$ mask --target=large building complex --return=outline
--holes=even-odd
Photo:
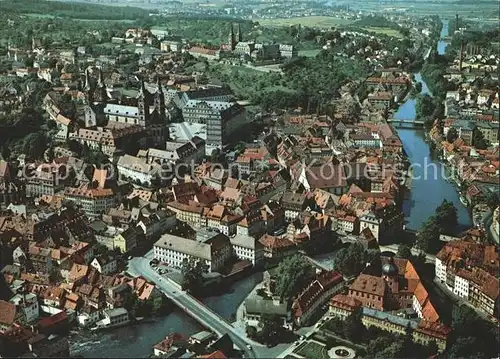
[[[435,268],[436,278],[457,296],[466,300],[474,307],[491,316],[496,316],[498,313],[499,295],[499,281],[497,276],[499,263],[499,259],[498,254],[494,245],[487,246],[482,244],[466,241],[454,241],[446,244],[444,248],[436,255],[436,264]]]

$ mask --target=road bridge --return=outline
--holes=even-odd
[[[391,118],[393,119],[389,119],[386,121],[394,126],[394,127],[399,128],[423,128],[424,126],[424,121],[418,120],[411,120],[399,119]]]
[[[174,303],[181,309],[208,329],[213,331],[220,336],[228,334],[236,346],[240,349],[245,352],[245,358],[256,358],[254,348],[258,345],[253,341],[248,338],[219,315],[212,311],[201,302],[187,293],[179,289],[178,285],[169,279],[160,275],[152,269],[147,258],[140,257],[129,260],[128,271],[131,275],[140,276],[151,282]]]

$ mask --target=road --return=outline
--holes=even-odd
[[[379,246],[381,252],[386,251],[390,251],[396,253],[397,253],[399,245],[397,244],[393,244],[389,245],[385,245]],[[435,255],[425,253],[426,259],[427,262],[431,263],[435,263],[436,258]],[[420,255],[421,251],[415,248],[411,249],[413,255],[415,256]]]
[[[399,246],[399,244],[392,244],[388,245],[379,245],[379,248],[381,252],[387,251],[391,251],[392,252],[397,253]],[[356,243],[358,242],[358,238],[357,236],[346,234],[348,235],[342,235],[339,237],[343,243],[344,242]],[[430,263],[435,263],[436,258],[435,255],[425,253],[426,257],[426,261]],[[421,251],[415,248],[411,248],[412,254],[416,256],[420,254],[422,252]]]
[[[245,353],[245,358],[256,358],[255,351],[256,343],[249,339],[221,317],[209,309],[202,303],[190,295],[181,290],[168,279],[161,276],[152,269],[149,264],[149,259],[141,257],[137,257],[129,261],[128,271],[131,275],[142,276],[152,283],[177,305],[187,313],[206,327],[220,335],[229,334],[234,344]],[[251,346],[248,349],[247,345]]]

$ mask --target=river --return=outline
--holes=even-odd
[[[188,336],[204,329],[199,323],[178,309],[167,316],[143,323],[131,326],[115,329],[107,332],[91,333],[84,332],[73,335],[70,339],[71,354],[83,356],[87,358],[112,357],[132,358],[147,357],[152,354],[152,347],[171,333],[176,332]],[[256,284],[262,280],[262,273],[256,273],[237,282],[233,285],[229,292],[221,296],[204,298],[203,302],[209,307],[226,319],[230,319],[240,305]]]
[[[106,357],[148,357],[152,352],[152,346],[160,341],[170,333],[177,332],[188,336],[203,329],[201,325],[180,310],[175,310],[171,315],[145,323],[113,330],[109,332],[91,333],[78,333],[70,338],[71,351],[72,355],[81,355],[87,358]],[[461,204],[455,188],[439,176],[430,176],[426,178],[415,179],[412,183],[411,198],[404,203],[404,210],[408,228],[419,229],[421,225],[429,216],[433,215],[436,207],[445,199],[452,201],[458,209],[459,221],[462,227],[470,226],[471,222],[467,209]],[[230,319],[246,296],[261,279],[260,272],[235,283],[229,292],[221,296],[207,298],[203,300],[206,305],[225,318]],[[433,164],[440,171],[442,167],[440,163],[432,161],[430,157],[428,144],[424,141],[424,134],[423,130],[401,129],[398,132],[411,163],[420,165]],[[393,117],[404,119],[415,119],[416,115],[415,107],[416,99],[409,99],[400,107]],[[416,80],[422,82],[422,93],[431,93],[418,72],[415,76]],[[438,44],[438,50],[440,54],[444,53],[447,44],[442,40]],[[445,20],[441,36],[448,36],[448,24]],[[423,171],[416,168],[414,174],[419,177]]]
[[[431,159],[429,147],[425,140],[425,135],[423,130],[410,129],[398,129],[398,133],[414,170],[411,191],[411,197],[404,202],[403,208],[407,224],[407,228],[416,230],[420,229],[421,225],[433,214],[436,208],[445,199],[454,203],[458,211],[459,223],[461,229],[471,226],[471,219],[467,208],[461,203],[456,189],[452,184],[448,182],[440,175],[445,169],[441,163]],[[416,119],[416,100],[410,98],[400,106],[394,117],[399,119],[412,120]],[[432,95],[426,84],[422,79],[420,73],[416,73],[414,78],[422,83],[422,94],[427,94]],[[447,44],[444,40],[439,40],[437,50],[439,54],[444,54]],[[441,38],[448,36],[448,21],[444,19],[441,34]]]

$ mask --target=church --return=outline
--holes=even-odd
[[[234,31],[234,25],[231,23],[228,39],[228,44],[222,45],[221,50],[230,53],[231,55],[244,56],[249,56],[254,61],[275,61],[281,59],[287,59],[297,57],[298,53],[297,49],[292,45],[274,43],[268,44],[257,43],[254,41],[244,41],[240,24],[238,24],[236,34]]]
[[[167,118],[163,88],[158,77],[155,91],[149,91],[146,87],[144,80],[141,79],[139,92],[136,98],[132,100],[133,105],[128,104],[126,105],[111,100],[103,80],[102,68],[96,68],[92,69],[92,75],[97,71],[97,81],[92,81],[91,77],[91,69],[87,68],[85,72],[85,85],[84,89],[85,97],[84,112],[85,124],[85,128],[105,127],[119,129],[134,126],[138,126],[146,130],[147,136],[143,145],[150,147],[164,148],[168,135]]]

